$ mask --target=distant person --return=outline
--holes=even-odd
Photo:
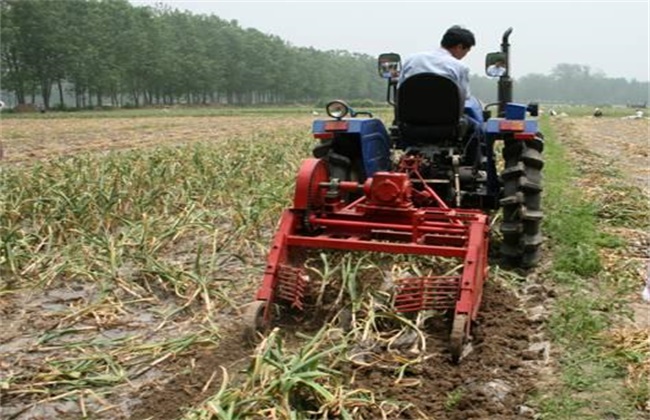
[[[390,78],[391,77],[390,64],[388,63],[382,63],[381,68],[382,66],[382,77],[386,78]]]
[[[499,60],[489,66],[488,67],[486,71],[489,76],[494,77],[500,77],[504,75],[505,75],[507,69],[506,68],[505,62],[503,60]]]
[[[649,302],[650,302],[650,263],[648,263],[648,265],[646,277],[646,281],[645,286],[642,292],[642,297],[644,301]]]
[[[398,76],[398,72],[397,65],[395,64],[389,63],[385,63],[382,65],[383,69],[383,77],[386,78],[394,78]]]

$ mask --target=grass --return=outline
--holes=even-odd
[[[184,247],[191,238],[204,237],[211,238],[194,258],[202,258],[204,253],[211,249],[210,258],[224,257],[224,248],[237,239],[273,227],[275,221],[272,215],[287,204],[289,183],[276,178],[295,172],[295,167],[287,163],[284,151],[254,147],[255,141],[265,141],[264,136],[247,141],[232,140],[226,152],[207,144],[181,148],[160,148],[148,153],[118,153],[107,156],[79,155],[38,164],[29,170],[4,170],[2,175],[5,192],[0,234],[4,248],[1,262],[12,274],[48,282],[54,277],[82,275],[114,279],[119,277],[119,268],[133,264],[140,266],[175,247]],[[54,265],[62,264],[55,276],[41,269]],[[302,150],[299,138],[292,136],[288,141],[298,143],[288,149]],[[159,272],[162,266],[148,265],[144,272]],[[82,267],[93,267],[84,275]],[[233,172],[242,176],[232,177]]]
[[[360,370],[390,370],[393,374],[395,386],[414,386],[405,375],[411,366],[422,363],[426,345],[421,324],[395,313],[390,306],[390,299],[386,293],[381,293],[378,283],[366,281],[385,265],[409,271],[418,265],[415,259],[401,256],[376,256],[369,258],[367,254],[332,253],[320,253],[306,263],[319,292],[315,298],[319,307],[330,308],[351,307],[350,320],[344,328],[338,326],[340,318],[335,317],[312,334],[297,333],[298,344],[291,334],[276,328],[257,346],[244,378],[225,378],[219,391],[200,405],[188,411],[183,419],[189,420],[218,418],[229,419],[252,418],[337,418],[348,419],[369,417],[392,418],[409,409],[417,410],[406,402],[377,399],[373,390],[353,385],[350,378]],[[401,353],[394,347],[399,340],[405,340],[421,349],[416,356]],[[450,393],[446,406],[451,411],[461,401],[462,393]]]
[[[451,411],[458,406],[463,396],[463,389],[459,388],[449,393],[448,392],[447,398],[445,402],[445,408],[449,411]]]
[[[236,311],[242,293],[251,295],[258,271],[261,249],[265,249],[281,209],[287,206],[298,161],[309,152],[310,142],[305,141],[303,130],[286,130],[277,138],[262,133],[244,138],[230,138],[219,144],[201,143],[179,147],[160,147],[144,151],[115,152],[106,155],[82,153],[35,163],[29,167],[10,166],[2,168],[0,186],[0,296],[11,299],[0,303],[13,314],[8,324],[19,325],[32,353],[40,356],[32,362],[18,364],[4,372],[0,385],[3,390],[3,405],[10,399],[42,403],[78,398],[89,389],[101,396],[133,381],[163,362],[186,353],[189,349],[218,343],[221,331],[211,318],[219,311]],[[31,325],[25,313],[37,312],[39,324]],[[7,337],[11,346],[13,336],[10,329]],[[2,361],[9,363],[19,352]]]
[[[4,112],[0,115],[2,119],[70,119],[80,118],[84,119],[107,118],[150,118],[173,117],[197,117],[220,116],[238,116],[247,115],[265,117],[297,115],[316,112],[321,116],[327,118],[324,107],[296,106],[279,107],[275,106],[257,107],[215,106],[178,106],[126,109],[93,110],[63,111],[49,111],[45,113],[22,113]],[[356,110],[368,110],[374,113],[386,111],[386,107],[374,107],[368,108],[360,107]]]
[[[350,390],[345,388],[343,374],[334,367],[347,346],[344,340],[333,341],[328,335],[334,331],[324,328],[312,337],[307,338],[307,342],[295,353],[285,350],[277,328],[271,332],[257,348],[254,354],[243,383],[229,385],[227,373],[218,393],[205,402],[203,408],[189,413],[185,419],[207,419],[215,417],[222,419],[240,419],[252,417],[298,418],[301,413],[309,413],[324,418],[334,417],[348,419],[361,407],[376,404],[370,391],[361,389]]]
[[[41,359],[9,370],[0,383],[8,398],[40,403],[71,399],[80,403],[82,414],[115,389],[154,372],[168,360],[186,355],[190,348],[219,344],[223,325],[213,319],[220,312],[233,314],[243,299],[250,299],[280,210],[288,206],[299,161],[310,154],[312,143],[303,126],[274,133],[232,137],[217,144],[209,142],[106,154],[80,154],[38,162],[28,167],[6,167],[0,175],[0,282],[0,296],[16,300],[33,291],[81,290],[78,296],[60,301],[17,301],[15,305],[34,308],[52,323],[43,328],[22,324],[30,334],[29,348]],[[399,317],[387,309],[385,295],[367,291],[381,287],[366,280],[381,278],[387,266],[394,270],[393,277],[406,273],[425,275],[433,270],[453,271],[457,266],[450,261],[423,261],[406,256],[388,259],[319,254],[306,265],[317,286],[316,301],[326,307],[348,306],[352,310],[349,333],[328,324],[296,345],[273,331],[255,351],[245,375],[224,374],[218,393],[186,413],[187,418],[298,417],[307,413],[325,417],[349,418],[369,412],[395,418],[413,407],[398,401],[379,402],[372,392],[346,383],[346,366],[392,372],[392,385],[417,386],[409,371],[422,360],[426,343],[418,327],[426,320]],[[555,259],[546,280],[560,290],[549,324],[551,335],[562,351],[558,388],[537,398],[545,418],[576,418],[613,412],[623,417],[635,414],[634,408],[647,399],[642,376],[626,375],[626,366],[640,366],[647,361],[647,348],[628,344],[626,336],[608,336],[632,286],[632,265],[609,266],[601,254],[625,247],[622,238],[601,229],[599,220],[606,215],[616,227],[637,226],[646,207],[622,187],[601,200],[585,200],[575,186],[575,167],[547,125],[545,227]],[[204,112],[227,112],[219,109],[172,109],[14,116],[18,118],[70,118],[153,117],[168,114],[199,117]],[[345,353],[362,342],[386,350],[409,337],[421,352],[407,357],[386,351]],[[441,402],[451,414],[465,398],[462,386],[443,394]],[[245,112],[282,115],[306,110],[263,110]],[[629,212],[621,214],[609,200],[625,200]]]
[[[638,378],[624,386],[630,366],[647,363],[649,355],[635,352],[631,355],[611,350],[613,344],[609,334],[627,314],[626,307],[634,283],[639,284],[634,267],[629,265],[623,269],[605,265],[602,256],[617,250],[624,252],[625,239],[607,232],[607,227],[643,223],[648,213],[648,203],[642,204],[643,194],[621,195],[622,200],[614,201],[609,200],[618,189],[631,187],[618,187],[621,179],[611,178],[611,170],[593,163],[589,167],[571,157],[566,147],[581,147],[575,144],[561,145],[547,120],[543,129],[546,135],[545,161],[545,232],[550,239],[552,265],[545,275],[546,281],[559,290],[548,325],[550,333],[558,348],[560,378],[555,389],[537,399],[544,418],[600,418],[611,415],[621,418],[634,418],[641,415],[637,409],[642,409],[641,401],[647,401],[649,395],[643,384],[648,382]],[[599,191],[586,191],[575,182],[581,178],[596,176],[598,171],[603,172]],[[626,208],[625,214],[615,211],[617,217],[603,218],[614,209]],[[598,200],[604,191],[611,191],[610,197]],[[635,205],[626,205],[630,200]]]

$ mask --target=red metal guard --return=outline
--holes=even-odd
[[[309,158],[302,166],[298,178],[293,209],[284,211],[268,259],[262,283],[255,298],[272,303],[276,298],[291,302],[293,306],[301,309],[306,277],[298,268],[290,268],[291,251],[300,248],[329,249],[454,257],[463,260],[463,272],[458,276],[441,276],[419,277],[399,280],[395,304],[396,310],[404,312],[433,309],[438,310],[454,308],[455,314],[465,314],[475,320],[482,295],[483,284],[487,276],[488,218],[482,211],[463,209],[451,209],[446,206],[434,207],[415,207],[410,201],[410,192],[413,187],[404,173],[379,173],[374,176],[382,183],[374,184],[371,178],[362,188],[349,182],[342,183],[346,189],[366,192],[365,196],[351,203],[344,203],[332,193],[334,185],[322,181],[328,177],[323,172],[323,161]],[[431,188],[417,193],[427,195],[435,194]],[[434,203],[443,202],[436,195],[429,200]],[[268,319],[270,312],[268,303],[264,315]],[[467,334],[471,323],[467,323]],[[417,172],[411,167],[409,172]]]
[[[428,277],[413,277],[398,279],[396,282],[397,290],[395,300],[395,309],[399,312],[411,312],[423,310],[445,310],[454,309],[459,295],[459,288],[460,276],[430,276]]]

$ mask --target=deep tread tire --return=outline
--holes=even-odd
[[[542,156],[543,146],[543,138],[539,132],[538,137],[531,141],[524,142],[512,140],[506,142],[503,152],[505,167],[500,176],[503,183],[503,195],[500,201],[503,216],[500,230],[503,236],[501,247],[502,256],[522,267],[528,268],[537,265],[540,259],[540,246],[543,240],[540,230],[543,213],[541,206],[541,198],[544,160]]]

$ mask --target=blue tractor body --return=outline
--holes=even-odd
[[[363,163],[363,172],[364,178],[373,176],[376,172],[383,171],[387,171],[391,169],[391,146],[390,137],[382,121],[375,118],[368,119],[354,119],[346,120],[347,124],[337,127],[341,129],[334,130],[328,129],[327,125],[328,121],[322,120],[317,120],[313,122],[312,131],[315,137],[322,137],[331,133],[332,135],[345,138],[345,141],[358,145],[361,153],[361,159]]]
[[[401,61],[398,54],[381,54],[378,60],[379,74],[388,80],[387,101],[395,108],[394,120],[388,128],[369,112],[357,112],[342,101],[331,101],[326,108],[331,119],[314,121],[312,131],[319,141],[313,150],[313,157],[304,160],[298,172],[292,208],[284,210],[268,257],[261,286],[245,315],[251,333],[268,328],[274,315],[273,305],[278,301],[298,310],[305,310],[308,275],[298,262],[306,249],[375,252],[454,258],[462,262],[462,271],[453,275],[439,273],[398,279],[394,291],[394,307],[397,312],[437,311],[451,316],[449,348],[453,362],[460,361],[481,303],[483,286],[489,272],[488,251],[494,211],[500,209],[502,213],[499,227],[501,256],[522,267],[531,267],[539,261],[541,240],[540,225],[543,215],[541,209],[543,139],[535,120],[537,106],[517,104],[512,101],[512,84],[507,71],[510,28],[504,35],[501,51],[486,55],[486,71],[497,66],[499,102],[481,107],[477,100],[465,101],[461,90],[452,79],[432,73],[415,74],[397,84]],[[489,106],[499,106],[496,117],[492,118]]]
[[[486,74],[496,61],[507,66],[498,75],[498,102],[483,106],[474,97],[463,100],[455,83],[441,76],[426,74],[409,77],[398,86],[398,77],[402,61],[397,53],[382,54],[378,59],[379,74],[388,81],[387,102],[395,107],[395,116],[390,128],[367,112],[357,112],[341,101],[333,101],[328,106],[328,114],[334,119],[313,121],[313,135],[321,141],[314,149],[314,157],[326,160],[332,179],[362,183],[379,173],[402,170],[399,156],[417,156],[425,188],[431,188],[450,207],[490,211],[503,209],[503,216],[500,230],[503,235],[502,254],[522,261],[522,265],[535,265],[539,258],[541,209],[543,137],[538,128],[536,104],[520,104],[512,101],[512,82],[507,67],[509,63],[509,38],[512,28],[504,33],[501,51],[486,55]],[[496,155],[496,145],[501,142],[501,156]],[[494,118],[489,107],[499,107]]]

